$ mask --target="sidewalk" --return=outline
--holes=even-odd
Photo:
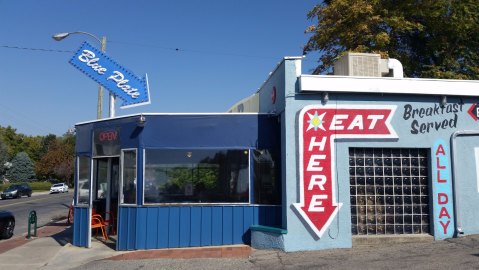
[[[65,221],[61,221],[56,223],[52,223],[46,226],[39,228],[37,232],[37,237],[27,240],[25,235],[19,236],[12,239],[0,241],[0,258],[2,269],[63,269],[76,267],[91,261],[110,257],[119,254],[99,241],[92,241],[92,248],[90,249],[75,247],[71,245],[72,232],[71,227],[66,225]]]
[[[2,269],[22,270],[25,269],[70,269],[78,267],[93,261],[108,259],[114,261],[136,260],[160,258],[178,259],[199,258],[248,258],[251,253],[251,248],[245,245],[213,247],[173,249],[151,250],[127,251],[116,251],[104,243],[99,240],[92,238],[91,248],[84,248],[71,245],[72,241],[72,229],[64,220],[55,223],[51,223],[38,229],[37,233],[37,237],[27,240],[25,235],[20,236],[7,240],[0,240],[0,260]]]
[[[114,270],[131,269],[276,269],[411,269],[479,269],[479,235],[472,235],[440,241],[433,241],[431,237],[415,237],[406,241],[390,241],[394,238],[372,237],[358,241],[349,249],[334,249],[286,253],[276,250],[253,250],[248,246],[231,246],[150,250],[126,251],[115,251],[103,242],[92,238],[92,247],[88,249],[72,246],[72,229],[63,220],[38,229],[38,237],[31,239],[25,239],[25,235],[8,240],[0,240],[0,255],[1,269],[21,270],[26,269],[40,269],[44,270],[75,269],[85,270],[94,269],[110,269]],[[398,237],[403,240],[410,237]]]

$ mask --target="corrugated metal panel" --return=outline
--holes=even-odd
[[[212,207],[201,207],[202,212],[201,221],[201,246],[210,246],[212,242],[211,236],[212,234],[211,230],[212,220]]]
[[[243,227],[247,230],[249,230],[249,228],[252,224],[256,224],[254,222],[254,208],[252,207],[246,207],[242,209],[244,210]],[[243,235],[243,242],[246,243],[250,243],[251,241],[251,233],[248,232]],[[276,207],[278,208],[274,211],[280,211],[281,209],[280,207]],[[278,224],[282,221],[280,220],[279,220],[277,224]]]
[[[158,230],[158,240],[157,244],[156,244],[158,248],[168,248],[169,236],[168,231],[169,233],[169,218],[168,220],[169,214],[169,208],[157,208],[158,210],[157,214],[158,226],[156,229]]]
[[[249,228],[249,226],[248,226],[245,231],[243,222],[244,218],[244,210],[243,212],[244,207],[233,207],[233,227],[232,225],[233,231],[232,237],[233,239],[233,243],[243,243],[242,237],[246,232]]]
[[[191,207],[191,238],[190,242],[191,246],[201,246],[201,208],[199,207]]]
[[[118,250],[172,248],[198,246],[224,245],[235,244],[250,244],[250,235],[249,226],[254,225],[279,226],[281,222],[281,206],[233,206],[222,206],[146,207],[120,207],[119,219]]]
[[[129,235],[128,240],[128,245],[134,249],[137,242],[138,236],[138,232],[137,228],[138,228],[137,224],[142,222],[141,221],[138,217],[137,210],[139,209],[133,208],[129,208],[128,216],[132,226],[127,226]]]
[[[169,239],[168,243],[168,247],[179,247],[179,238],[180,232],[179,227],[180,208],[178,207],[170,207],[169,210],[169,216],[161,217],[158,218],[168,218],[169,222],[169,230],[168,235]]]
[[[182,246],[190,246],[191,230],[190,231],[191,212],[191,208],[184,208],[180,213],[180,222],[179,231],[181,232],[179,236],[180,240],[179,241],[179,245]]]
[[[223,221],[222,219],[223,224],[222,237],[223,235],[222,243],[225,245],[232,244],[233,242],[232,235],[233,231],[232,229],[233,223],[232,225],[233,219],[232,207],[230,206],[225,206],[227,207],[223,207]]]
[[[89,238],[88,232],[89,212],[89,208],[83,208],[75,207],[74,210],[74,215],[73,238],[73,245],[81,247],[88,247],[88,236]]]
[[[137,216],[138,216],[137,220],[140,221],[146,221],[144,222],[137,222],[137,231],[136,236],[137,234],[136,245],[138,246],[142,246],[146,247],[147,243],[146,242],[147,236],[146,238],[148,232],[147,228],[148,222],[147,223],[148,217],[148,213],[147,215],[148,209],[146,208],[140,208],[138,209],[137,210]],[[143,231],[146,233],[137,233],[140,232]]]
[[[223,232],[223,207],[212,207],[212,245],[222,245],[223,243],[223,236],[222,238]]]
[[[159,209],[157,208],[148,208],[147,211],[148,211],[146,229],[146,234],[151,241],[146,241],[146,248],[149,249],[157,248],[159,235],[158,224],[159,224],[158,220],[159,214],[158,215]]]

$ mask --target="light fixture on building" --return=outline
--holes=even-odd
[[[187,152],[186,155],[189,159],[190,158],[192,157],[192,152]]]
[[[445,96],[441,96],[440,105],[442,107],[446,106],[447,102],[447,96],[443,95]]]
[[[138,120],[137,125],[139,127],[144,127],[146,123],[146,117],[142,114],[141,114]]]
[[[327,92],[323,92],[322,95],[322,103],[325,104],[329,101],[329,93]]]

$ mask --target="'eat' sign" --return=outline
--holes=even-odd
[[[352,106],[327,106],[311,105],[302,109],[299,118],[300,184],[300,202],[292,205],[320,239],[333,220],[342,204],[337,202],[335,190],[335,158],[334,143],[336,139],[344,139],[357,138],[366,139],[389,138],[398,138],[390,123],[392,116],[397,106],[362,106],[358,105]]]

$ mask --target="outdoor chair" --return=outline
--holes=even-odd
[[[107,226],[103,218],[98,214],[94,214],[93,213],[92,218],[91,228],[96,230],[96,236],[98,236],[98,230],[99,228],[102,232],[102,235],[105,240],[108,240],[108,235],[107,235],[105,227]]]

